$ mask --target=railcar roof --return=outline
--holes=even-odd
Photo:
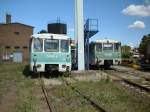
[[[119,43],[119,41],[108,39],[104,39],[100,40],[97,40],[94,42],[99,43],[109,43],[107,42],[112,43]]]
[[[33,38],[42,38],[55,39],[69,39],[69,37],[65,35],[57,34],[48,33],[44,33],[42,34],[35,34],[30,37]]]

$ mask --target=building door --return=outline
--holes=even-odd
[[[21,52],[14,52],[13,55],[13,62],[20,63],[22,63],[23,59],[23,53]]]

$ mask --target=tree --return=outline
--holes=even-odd
[[[142,54],[146,55],[146,50],[148,49],[146,49],[148,41],[150,41],[150,34],[146,35],[144,35],[140,43],[139,49],[139,53]]]
[[[122,58],[130,58],[132,55],[131,51],[131,47],[126,45],[123,45],[121,48]]]
[[[42,30],[38,32],[38,34],[47,33],[47,31],[42,29]]]

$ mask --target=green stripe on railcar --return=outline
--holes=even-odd
[[[121,57],[121,53],[119,52],[96,52],[95,55],[96,58],[101,59],[108,59],[106,60],[115,59],[120,59]]]
[[[71,57],[70,53],[58,53],[60,52],[56,53],[52,53],[54,52],[48,53],[44,53],[40,52],[42,53],[32,53],[31,56],[31,62],[32,64],[34,59],[38,60],[38,63],[46,63],[44,62],[51,64],[55,64],[53,63],[57,64],[70,63],[71,63]]]

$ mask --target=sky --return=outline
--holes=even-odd
[[[96,19],[100,22],[98,26],[99,32],[91,38],[91,41],[96,40],[102,39],[106,38],[121,41],[122,44],[132,45],[130,46],[138,47],[139,44],[143,36],[150,33],[150,0],[84,0],[84,20],[88,19]],[[12,22],[19,22],[25,24],[30,25],[34,27],[34,33],[36,33],[43,29],[47,30],[47,24],[50,23],[55,22],[59,19],[63,22],[67,24],[68,31],[67,35],[74,39],[74,0],[0,0],[0,23],[4,23],[5,21],[5,17],[6,13],[8,13],[12,15]]]

